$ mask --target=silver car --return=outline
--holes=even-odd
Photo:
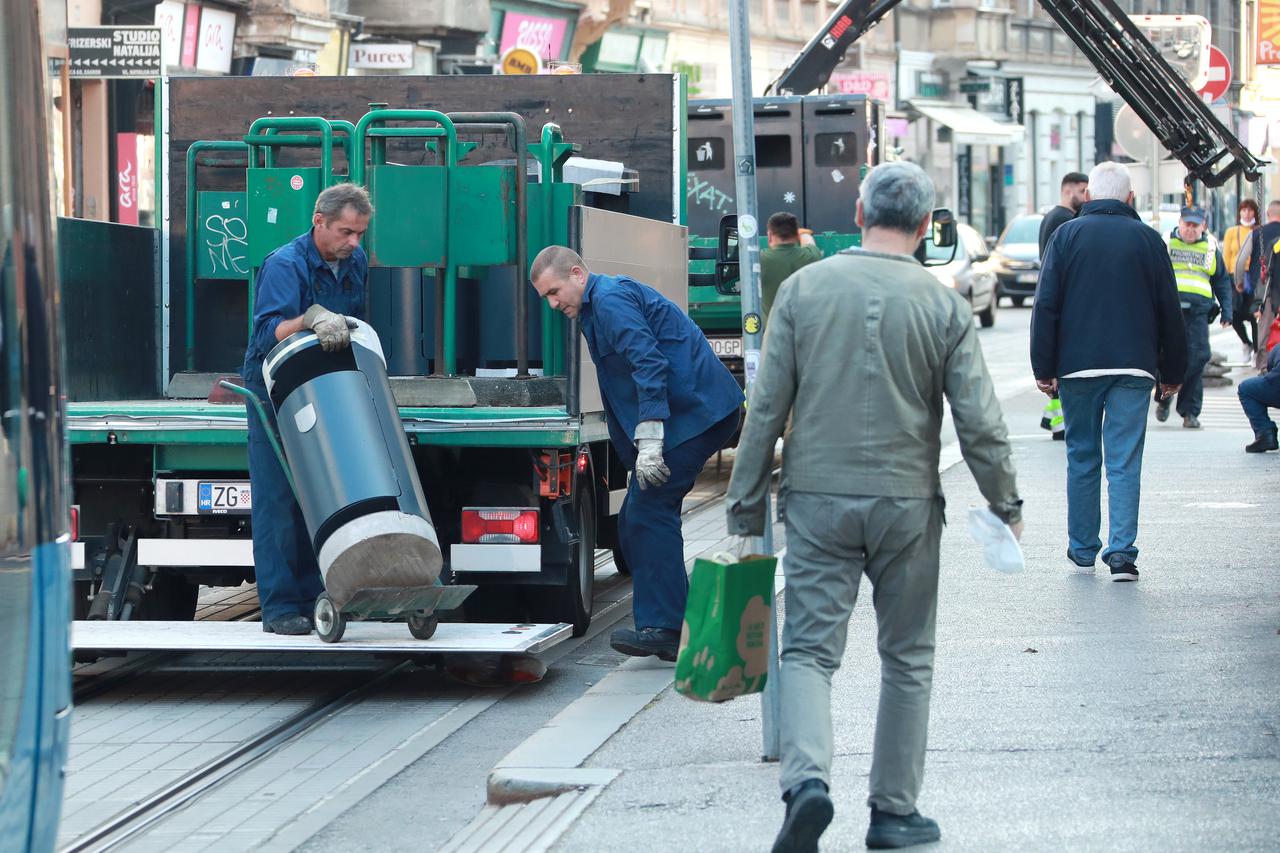
[[[927,268],[944,285],[955,289],[970,302],[974,313],[983,327],[992,327],[995,322],[998,302],[995,271],[991,268],[989,250],[980,234],[971,226],[962,223],[957,225],[957,242],[952,255],[952,247],[938,248],[929,240],[925,241],[927,260],[940,264]]]

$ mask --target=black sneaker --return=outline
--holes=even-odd
[[[1201,425],[1196,415],[1186,415],[1183,419],[1183,427],[1189,429],[1200,429]]]
[[[895,849],[940,841],[941,836],[940,829],[936,821],[923,816],[917,811],[904,816],[879,811],[876,807],[872,805],[870,826],[866,836],[866,847],[873,849]]]
[[[308,617],[301,615],[296,615],[263,622],[263,632],[284,635],[302,635],[311,634],[314,625]]]
[[[797,785],[783,798],[787,801],[786,817],[772,848],[772,853],[817,853],[819,839],[833,818],[834,808],[825,784],[818,779],[811,779]]]
[[[1065,431],[1061,431],[1053,432],[1052,439],[1055,441],[1065,441]]]
[[[1156,412],[1156,419],[1160,422],[1166,422],[1170,417],[1171,400],[1168,399],[1157,403]]]
[[[680,632],[671,629],[653,628],[642,628],[638,630],[618,629],[611,633],[610,644],[613,649],[623,654],[636,657],[657,656],[661,661],[676,662],[679,646]]]
[[[1280,450],[1280,443],[1278,440],[1276,431],[1255,436],[1255,441],[1245,447],[1246,453],[1262,453],[1273,451]]]
[[[1134,564],[1130,563],[1123,563],[1110,566],[1111,579],[1115,582],[1136,582],[1139,578],[1139,572]]]

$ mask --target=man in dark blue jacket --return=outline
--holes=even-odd
[[[1055,231],[1044,257],[1032,316],[1031,359],[1037,386],[1045,393],[1059,392],[1065,418],[1068,465],[1068,555],[1073,569],[1091,574],[1100,551],[1115,581],[1136,581],[1136,542],[1142,460],[1149,398],[1158,376],[1183,378],[1187,370],[1187,354],[1181,306],[1169,253],[1160,235],[1142,222],[1131,206],[1133,195],[1128,171],[1121,163],[1101,163],[1090,172],[1088,198],[1078,217]],[[1105,445],[1110,511],[1109,540],[1105,551],[1100,540],[1100,473]],[[1163,398],[1177,392],[1179,385],[1162,384]]]
[[[550,246],[535,258],[530,276],[536,290],[552,308],[578,320],[599,379],[612,443],[624,464],[634,473],[618,521],[620,546],[634,579],[634,630],[617,630],[611,637],[612,647],[625,654],[676,660],[688,588],[680,520],[681,505],[706,461],[728,443],[737,427],[744,394],[715,355],[702,332],[679,307],[653,289],[626,277],[591,273],[580,256],[564,246]]]
[[[258,273],[253,310],[253,325],[241,373],[246,386],[266,402],[268,396],[262,371],[264,357],[282,340],[306,328],[315,332],[326,352],[350,346],[348,317],[363,319],[368,261],[359,243],[369,224],[373,210],[366,190],[345,182],[322,192],[317,199],[311,229],[268,255]],[[250,413],[248,417],[248,454],[252,497],[251,514],[254,564],[264,632],[294,635],[311,633],[314,602],[324,588],[316,555],[297,501],[262,424]],[[266,406],[271,430],[277,431],[270,406]]]

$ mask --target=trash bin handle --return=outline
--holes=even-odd
[[[261,401],[256,393],[244,387],[236,385],[226,380],[219,380],[219,386],[245,398],[256,413],[274,453],[281,465],[286,479],[295,498],[300,500],[290,467],[277,440],[274,429],[268,420]]]

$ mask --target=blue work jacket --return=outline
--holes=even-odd
[[[257,273],[252,325],[241,377],[257,386],[263,385],[261,370],[265,357],[276,344],[275,330],[282,321],[299,317],[314,304],[319,303],[331,311],[364,320],[366,315],[366,285],[368,262],[364,249],[358,246],[352,256],[341,261],[337,278],[322,258],[309,230],[268,255]]]
[[[639,421],[656,420],[664,422],[664,446],[672,448],[704,432],[741,408],[744,397],[735,379],[714,354],[703,333],[678,306],[653,289],[626,276],[589,275],[579,315],[581,329],[597,371],[608,418],[611,439],[624,464],[632,468],[636,456],[632,437]]]

